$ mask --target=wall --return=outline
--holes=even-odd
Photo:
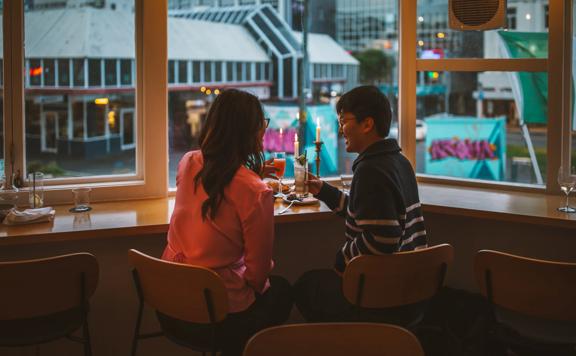
[[[83,251],[91,252],[97,256],[101,267],[100,283],[91,305],[90,323],[95,356],[128,355],[137,311],[137,300],[127,260],[127,249],[135,248],[154,256],[160,256],[165,243],[164,236],[146,236],[131,238],[104,236],[101,240],[96,240],[17,247],[3,247],[0,251],[0,260],[25,259]],[[476,290],[472,272],[473,255],[477,250],[488,248],[536,257],[576,262],[576,234],[571,230],[509,223],[427,213],[425,216],[431,244],[450,242],[456,249],[455,263],[449,268],[447,283],[452,287]],[[328,221],[277,225],[277,236],[275,248],[276,273],[284,276],[293,282],[305,271],[314,268],[332,267],[334,255],[343,237],[343,223],[340,219]],[[164,338],[141,341],[138,356],[169,355],[177,356],[194,354],[165,340]],[[65,340],[39,346],[37,355],[83,355],[80,345]],[[27,356],[36,355],[35,347],[15,349],[0,348],[0,356]],[[153,313],[147,309],[143,331],[149,332],[158,330]],[[297,312],[293,312],[293,321],[300,321]]]

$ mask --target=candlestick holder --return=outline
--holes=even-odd
[[[316,157],[315,161],[316,165],[316,176],[319,177],[320,177],[320,169],[321,157],[320,159],[321,154],[321,150],[323,143],[322,141],[315,141],[314,143],[316,147],[315,149],[316,153]]]

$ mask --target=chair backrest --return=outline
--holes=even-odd
[[[244,351],[244,356],[309,356],[324,355],[339,356],[360,355],[367,356],[372,355],[389,356],[423,356],[424,352],[417,338],[407,330],[396,326],[378,323],[327,323],[315,324],[297,324],[274,327],[261,331],[252,337],[247,344]]]
[[[482,250],[477,253],[475,260],[475,274],[481,293],[489,299],[493,304],[524,315],[552,320],[576,321],[576,263],[564,263],[528,258],[490,250]]]
[[[30,318],[45,316],[82,306],[94,293],[98,284],[99,272],[98,262],[92,254],[86,253],[71,254],[40,259],[4,262],[0,262],[0,320],[10,320]]]
[[[213,271],[207,268],[165,261],[149,256],[135,250],[129,250],[129,259],[137,274],[137,289],[139,284],[144,302],[162,313],[177,319],[198,323],[211,323],[210,308],[214,311],[214,322],[223,320],[228,312],[228,301],[227,292],[221,278]],[[212,301],[211,306],[207,300]]]
[[[442,285],[447,267],[453,258],[453,248],[448,244],[441,244],[433,247],[411,251],[378,256],[372,255],[359,256],[351,260],[345,270],[343,278],[343,294],[350,303],[367,308],[385,308],[394,307],[426,301],[435,295]],[[359,291],[361,291],[361,295],[359,299]]]

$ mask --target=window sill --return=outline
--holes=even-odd
[[[175,197],[168,198],[94,203],[92,212],[81,214],[74,214],[69,212],[70,205],[55,206],[56,216],[54,222],[15,226],[0,225],[0,246],[19,245],[90,239],[100,239],[158,234],[164,234],[168,231],[169,221],[174,205]],[[457,187],[448,187],[444,185],[420,183],[420,196],[425,213],[434,213],[457,216],[462,216],[518,223],[524,223],[572,229],[576,229],[576,214],[567,214],[557,211],[557,207],[563,205],[565,197],[561,196],[521,192],[508,192],[485,189]],[[282,215],[275,215],[275,224],[315,221],[327,221],[337,218],[324,204],[310,206],[294,207]],[[278,211],[285,205],[278,201],[274,210]]]

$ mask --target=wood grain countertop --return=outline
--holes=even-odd
[[[0,225],[0,246],[46,243],[75,240],[138,236],[166,233],[174,204],[174,197],[128,201],[94,203],[92,211],[85,213],[72,213],[68,211],[71,206],[56,206],[56,216],[53,222],[14,226]],[[576,214],[568,214],[557,211],[557,207],[564,205],[564,197],[534,193],[508,192],[474,188],[452,187],[436,184],[420,183],[420,196],[425,212],[512,222],[542,225],[563,228],[576,229]],[[287,205],[277,199],[275,206],[275,223],[280,224],[309,221],[317,221],[338,219],[323,203],[307,206],[294,206],[281,216],[277,213]]]

